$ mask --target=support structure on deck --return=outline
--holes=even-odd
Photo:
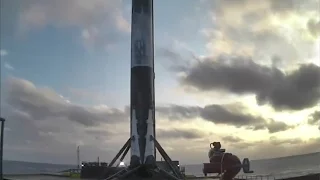
[[[110,176],[106,178],[106,180],[117,179],[129,179],[133,178],[132,176],[139,178],[140,177],[144,177],[144,178],[148,177],[152,179],[163,178],[167,179],[180,180],[184,178],[180,171],[179,170],[173,163],[171,159],[156,139],[152,136],[150,137],[154,142],[155,146],[158,151],[167,164],[170,169],[173,173],[173,174],[170,173],[156,166],[156,165],[152,167],[146,165],[142,165],[134,167],[130,167],[122,169],[119,169],[119,171]],[[130,143],[131,139],[130,137],[127,141],[114,158],[110,163],[108,167],[111,169],[118,159],[121,163],[127,154],[130,148]],[[117,167],[120,165],[118,164],[115,166]],[[122,157],[119,159],[120,155]]]

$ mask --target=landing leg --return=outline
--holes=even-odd
[[[153,136],[150,136],[150,139],[155,142],[154,143],[159,152],[173,173],[173,175],[166,171],[160,168],[156,165],[148,164],[144,164],[137,166],[134,167],[130,166],[127,168],[119,171],[110,176],[106,179],[104,180],[121,179],[129,179],[131,180],[136,178],[138,179],[147,178],[156,180],[157,179],[176,180],[180,180],[184,179],[178,168],[174,166],[171,159],[158,142]],[[121,162],[125,157],[130,148],[130,142],[131,138],[129,138],[129,139],[109,165],[109,168],[113,167],[112,166],[120,156],[123,152],[123,154],[120,159]],[[105,173],[104,176],[106,175]]]
[[[130,148],[130,142],[131,138],[130,137],[127,141],[115,157],[110,163],[108,167],[112,167],[113,165],[119,157],[123,152],[124,151],[126,150],[126,152],[127,153]],[[124,157],[121,158],[124,158],[125,156],[127,154],[124,154]],[[129,149],[127,150],[125,149]]]
[[[124,159],[129,150],[130,150],[131,144],[129,143],[124,152],[121,158],[120,157],[120,161],[118,165],[116,166],[119,167],[121,161],[122,163]]]
[[[158,142],[153,136],[151,136],[149,137],[153,140],[156,147],[159,152],[169,166],[170,168],[177,178],[182,179],[183,177],[178,168],[174,166],[171,159],[167,154],[165,151]]]
[[[115,169],[116,171],[117,169],[112,167],[117,160],[120,156],[123,152],[123,154],[120,160],[121,161],[123,160],[130,148],[130,142],[131,138],[129,138],[122,148],[120,150],[115,157],[110,163],[108,166],[107,170],[102,172],[101,176],[100,174],[100,179],[104,179],[104,178],[109,175],[107,174],[113,174],[107,179],[115,177],[120,174],[124,173],[124,171],[122,170],[119,171],[114,173]],[[118,163],[117,168],[119,165]]]

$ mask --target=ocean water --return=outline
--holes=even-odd
[[[276,178],[280,178],[291,177],[309,174],[316,173],[320,173],[320,151],[319,153],[315,153],[303,155],[287,157],[271,159],[261,160],[255,160],[251,161],[251,169],[256,172],[248,176],[258,176],[262,175],[269,179]],[[15,161],[4,161],[3,167],[4,169],[4,174],[27,174],[48,173],[52,173],[62,171],[67,169],[76,168],[76,165],[61,165],[41,163],[35,163]],[[203,176],[202,169],[202,164],[196,164],[194,165],[184,165],[187,174],[199,176]],[[244,174],[240,171],[239,176],[241,176]]]
[[[72,169],[76,168],[76,165],[61,165],[57,164],[39,163],[26,162],[16,161],[12,161],[4,160],[3,163],[3,173],[8,175],[13,174],[31,174],[50,173],[59,172],[68,169]]]

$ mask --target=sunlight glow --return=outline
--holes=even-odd
[[[320,38],[319,36],[316,40],[315,44],[314,45],[314,56],[311,61],[318,66],[320,66]]]

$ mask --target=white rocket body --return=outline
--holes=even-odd
[[[136,166],[140,164],[155,164],[155,158],[156,154],[154,142],[150,137],[151,136],[155,137],[155,108],[154,85],[154,45],[153,22],[153,0],[132,0],[132,15],[131,38],[131,122],[131,164],[132,166]]]

